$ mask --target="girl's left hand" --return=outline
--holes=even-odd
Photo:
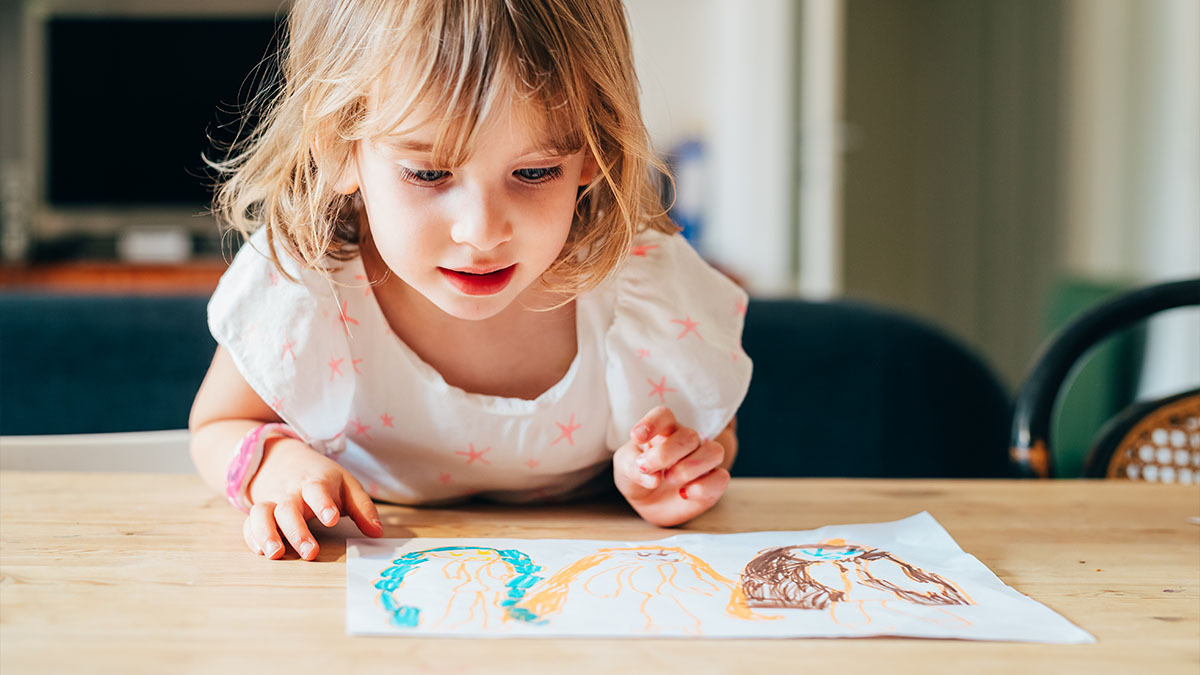
[[[615,485],[635,510],[648,522],[661,527],[678,525],[695,517],[712,507],[724,493],[730,481],[730,473],[722,467],[726,454],[724,446],[714,440],[703,441],[695,430],[677,423],[670,409],[660,406],[650,411],[633,427],[630,440],[619,448],[613,456]]]

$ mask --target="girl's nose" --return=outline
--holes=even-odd
[[[491,199],[484,195],[476,194],[463,201],[451,229],[451,239],[458,244],[466,244],[482,251],[494,249],[512,238],[513,230],[509,216],[496,199]]]

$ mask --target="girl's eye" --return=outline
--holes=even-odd
[[[416,184],[432,184],[440,181],[449,175],[448,171],[428,169],[409,169],[405,167],[401,167],[402,174],[403,178],[409,182]]]
[[[536,184],[551,181],[563,174],[563,170],[561,166],[555,166],[544,168],[534,168],[520,169],[513,172],[514,175],[526,182]]]

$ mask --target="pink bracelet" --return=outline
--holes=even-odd
[[[248,493],[248,485],[261,464],[265,441],[272,437],[279,435],[300,439],[299,435],[284,423],[268,423],[255,428],[245,435],[228,466],[226,480],[226,493],[229,500],[235,507],[245,513],[249,512],[251,504]]]

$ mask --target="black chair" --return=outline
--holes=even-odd
[[[63,434],[185,429],[193,398],[206,372],[216,346],[206,324],[207,296],[88,296],[29,293],[0,293],[0,435]]]
[[[1200,305],[1200,278],[1153,285],[1127,292],[1100,304],[1069,323],[1049,339],[1039,353],[1016,398],[1010,438],[1011,456],[1021,476],[1049,478],[1056,476],[1049,434],[1053,411],[1064,383],[1074,369],[1091,349],[1107,338],[1156,313],[1183,306]],[[1089,454],[1084,474],[1091,477],[1120,477],[1145,480],[1163,480],[1168,474],[1173,480],[1186,467],[1188,479],[1200,469],[1200,429],[1188,425],[1200,425],[1200,388],[1156,401],[1136,403],[1108,424]],[[1186,462],[1175,461],[1186,455]],[[1161,470],[1170,467],[1169,474]]]
[[[1012,475],[1006,449],[1011,407],[1007,393],[987,364],[937,328],[898,313],[847,301],[752,300],[747,311],[743,346],[754,362],[754,373],[748,394],[738,414],[739,453],[733,472],[735,476],[894,477],[1006,477]]]

